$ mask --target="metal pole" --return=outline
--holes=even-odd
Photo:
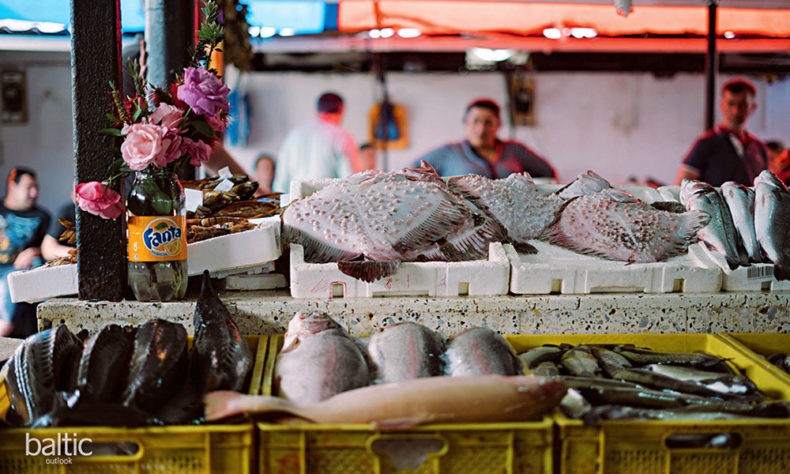
[[[147,53],[146,61],[147,69],[146,79],[155,86],[163,86],[173,81],[176,75],[182,72],[184,67],[189,63],[190,57],[189,50],[195,46],[195,37],[197,29],[197,0],[145,0],[145,13],[146,17],[145,38]],[[195,167],[187,165],[178,174],[183,179],[195,179]]]
[[[71,0],[72,29],[71,34],[71,57],[74,147],[77,182],[100,181],[106,178],[106,172],[114,157],[106,148],[119,145],[114,138],[101,135],[97,131],[110,126],[104,114],[112,110],[109,82],[113,81],[119,88],[122,83],[121,68],[121,39],[120,6],[119,0],[100,2],[93,0]],[[80,210],[77,214],[77,231],[79,291],[79,299],[121,301],[126,290],[126,248],[125,223],[123,219],[106,220]]]
[[[705,129],[711,129],[714,125],[714,118],[716,90],[715,79],[718,67],[718,59],[716,42],[717,38],[717,0],[708,0],[708,20],[707,43],[707,48],[705,64],[706,81],[705,122]]]

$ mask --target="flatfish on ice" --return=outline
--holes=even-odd
[[[308,197],[291,203],[282,214],[284,242],[298,243],[304,246],[306,260],[315,263],[338,262],[338,268],[344,273],[367,282],[371,282],[396,272],[400,262],[424,259],[423,252],[436,253],[436,249],[446,245],[448,236],[470,223],[471,214],[465,203],[448,189],[435,171],[426,162],[423,167],[407,168],[401,171],[384,173],[372,171],[358,173],[328,186]],[[442,252],[446,260],[468,260],[476,258],[460,252]]]
[[[626,262],[656,262],[685,252],[689,244],[695,241],[698,230],[708,223],[709,216],[704,211],[691,211],[680,214],[656,209],[637,199],[631,194],[620,190],[606,189],[599,192],[570,199],[565,203],[556,219],[543,233],[542,238],[554,244],[583,253]]]

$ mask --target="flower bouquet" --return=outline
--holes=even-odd
[[[123,138],[121,146],[113,151],[120,156],[110,165],[107,179],[77,184],[75,190],[77,203],[82,210],[106,219],[117,219],[126,209],[129,234],[129,281],[137,299],[166,301],[184,294],[187,281],[184,194],[175,172],[188,163],[196,167],[207,161],[227,124],[229,105],[227,98],[230,91],[219,78],[216,70],[208,67],[208,61],[222,39],[223,29],[217,22],[218,10],[216,3],[208,1],[203,10],[206,20],[198,32],[198,41],[189,64],[172,84],[162,87],[149,85],[143,77],[141,64],[129,60],[126,68],[134,79],[135,95],[123,97],[121,91],[111,83],[114,112],[106,114],[114,125],[99,132]],[[114,180],[135,172],[135,179],[125,207],[119,194],[112,189]]]

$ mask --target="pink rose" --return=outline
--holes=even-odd
[[[173,129],[169,129],[163,138],[163,148],[164,152],[160,155],[159,159],[155,159],[154,162],[157,168],[162,168],[168,164],[178,159],[183,154],[181,149],[182,137]]]
[[[121,215],[124,211],[124,205],[120,202],[121,197],[118,193],[99,182],[92,181],[85,183],[81,183],[76,186],[75,192],[77,203],[82,210],[106,219],[115,219]]]
[[[176,94],[177,98],[191,107],[196,114],[208,116],[213,116],[221,110],[229,111],[229,104],[227,99],[230,89],[221,82],[217,76],[202,68],[187,67],[184,71],[183,83],[177,87]]]
[[[150,116],[150,122],[156,124],[160,125],[169,129],[177,129],[183,118],[183,111],[177,107],[166,103],[161,103]]]
[[[167,129],[158,125],[141,123],[134,123],[136,124],[126,125],[122,130],[122,134],[126,135],[121,147],[122,156],[127,166],[133,170],[138,171],[147,167],[151,162],[155,161],[160,162],[164,159],[163,138],[167,132]]]
[[[212,152],[212,147],[208,144],[202,141],[195,141],[185,136],[182,141],[184,154],[190,154],[190,164],[193,166],[200,166],[208,160]]]
[[[206,116],[205,120],[212,129],[216,132],[222,132],[226,129],[227,125],[227,120],[220,117],[221,113],[222,112],[218,112],[218,113],[212,116]]]

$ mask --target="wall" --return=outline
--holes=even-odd
[[[670,78],[657,78],[647,73],[578,73],[556,72],[535,75],[536,126],[511,129],[504,124],[500,136],[514,136],[550,160],[564,181],[587,169],[592,169],[613,181],[623,181],[633,176],[642,181],[649,177],[667,183],[672,181],[682,158],[695,138],[704,128],[704,77],[699,74],[679,74]],[[239,160],[248,167],[259,152],[276,152],[284,136],[291,127],[313,116],[314,101],[323,90],[335,90],[346,98],[347,110],[344,126],[360,140],[366,140],[368,110],[379,95],[374,76],[370,74],[251,73],[242,78],[239,87],[251,94],[251,131],[247,148],[231,148]],[[474,97],[489,96],[505,105],[505,80],[499,73],[440,74],[390,73],[388,81],[391,100],[406,106],[409,112],[410,148],[390,151],[390,168],[406,165],[444,142],[462,139],[461,118],[465,105]],[[778,138],[790,142],[790,79],[770,84],[760,77],[750,77],[758,86],[758,110],[749,123],[749,130],[765,139]],[[721,75],[719,85],[730,76]]]
[[[671,182],[679,162],[696,135],[703,130],[704,76],[684,74],[661,80],[649,74],[584,73],[541,73],[536,76],[536,126],[516,128],[513,135],[547,157],[555,166],[564,181],[589,168],[617,182],[633,176]],[[25,164],[39,171],[41,187],[40,204],[54,212],[69,196],[73,173],[70,67],[68,53],[0,53],[0,68],[25,68],[27,76],[28,123],[20,125],[0,125],[0,179],[4,179],[12,166]],[[288,129],[313,116],[314,100],[324,90],[336,90],[347,98],[348,112],[344,125],[359,139],[366,139],[368,109],[379,94],[373,74],[250,73],[242,78],[240,87],[250,93],[252,111],[250,140],[247,148],[230,148],[239,161],[248,169],[258,152],[276,152]],[[505,87],[503,76],[495,73],[445,74],[390,73],[389,80],[391,99],[408,107],[411,145],[407,150],[390,151],[390,168],[402,166],[444,142],[462,138],[461,116],[465,105],[472,97],[489,96],[504,103]],[[759,108],[750,123],[750,130],[762,138],[779,138],[790,142],[790,79],[769,84],[760,78],[752,78],[757,82]],[[504,125],[500,135],[508,136],[511,130]]]

